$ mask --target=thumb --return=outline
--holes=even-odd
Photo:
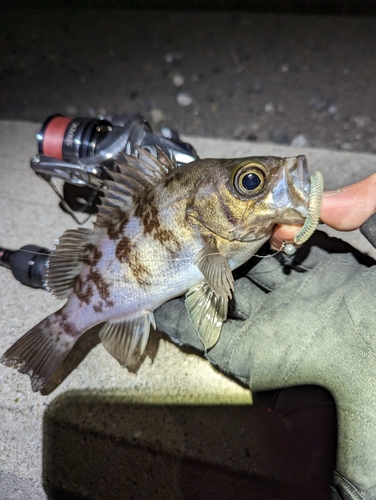
[[[354,184],[341,188],[336,191],[329,191],[324,193],[322,207],[320,215],[321,220],[329,226],[335,229],[343,231],[349,231],[359,228],[376,210],[376,174]]]
[[[376,210],[376,173],[371,176],[351,185],[339,189],[335,191],[328,191],[324,192],[320,217],[321,221],[333,228],[342,231],[350,231],[359,228]],[[292,243],[301,226],[297,225],[276,225],[270,241],[272,248],[278,250],[284,241]]]

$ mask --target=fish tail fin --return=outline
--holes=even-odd
[[[28,374],[31,380],[31,387],[34,392],[42,390],[54,372],[71,350],[79,336],[73,336],[64,331],[64,325],[60,320],[59,311],[43,320],[14,343],[4,354],[1,358],[0,362],[7,366],[16,368],[22,373]]]

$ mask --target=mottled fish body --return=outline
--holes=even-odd
[[[50,257],[46,286],[56,297],[68,300],[60,310],[49,316],[20,338],[4,355],[0,361],[30,375],[33,391],[41,390],[80,336],[92,326],[103,323],[99,335],[104,346],[121,364],[129,365],[134,355],[144,352],[151,324],[155,327],[153,311],[163,303],[186,292],[186,304],[193,323],[206,349],[210,349],[217,341],[227,314],[227,305],[233,289],[233,279],[231,271],[247,261],[269,237],[275,224],[303,223],[307,212],[309,193],[309,181],[304,157],[290,158],[260,157],[198,160],[178,168],[160,151],[158,159],[141,149],[137,149],[136,156],[124,156],[124,162],[108,183],[94,229],[68,230],[63,234]]]

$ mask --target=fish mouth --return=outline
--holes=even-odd
[[[308,201],[309,197],[310,189],[310,178],[308,174],[307,161],[305,155],[301,155],[295,158],[292,166],[288,168],[288,174],[293,182],[294,187],[298,190],[303,198]]]
[[[279,223],[298,223],[303,222],[307,215],[310,193],[310,178],[308,172],[306,156],[301,155],[296,157],[291,157],[285,158],[285,164],[282,173],[282,177],[273,190],[273,202],[284,219]]]

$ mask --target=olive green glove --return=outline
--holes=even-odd
[[[236,280],[234,298],[236,315],[247,319],[228,319],[223,326],[219,341],[205,356],[222,371],[249,385],[253,392],[302,385],[320,385],[330,391],[336,402],[338,422],[337,470],[334,475],[333,499],[376,499],[376,315],[376,267],[367,267],[373,262],[337,240],[318,233],[291,258],[282,257],[262,259],[243,277]],[[182,299],[176,299],[159,308],[155,314],[158,328],[168,334],[175,342],[192,346],[203,351],[203,347],[190,321]]]

